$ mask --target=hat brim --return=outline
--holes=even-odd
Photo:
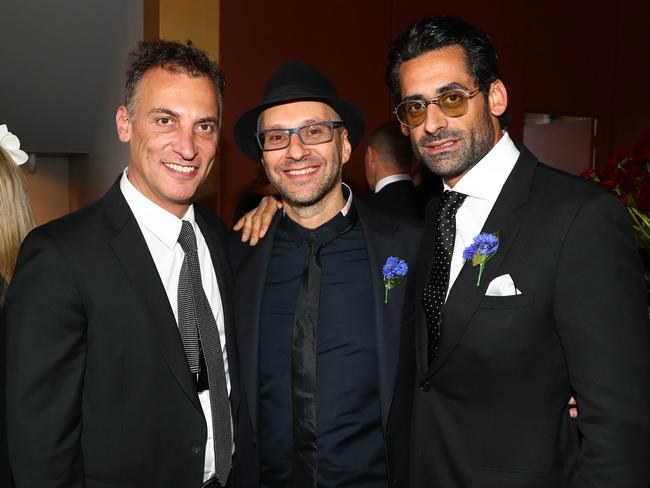
[[[332,97],[320,97],[308,96],[300,97],[292,96],[285,99],[278,99],[260,104],[248,110],[236,122],[234,129],[235,140],[240,149],[249,157],[255,161],[260,162],[262,153],[255,136],[259,117],[262,112],[270,107],[300,101],[318,101],[327,104],[340,116],[348,132],[348,139],[353,150],[357,147],[361,140],[365,127],[364,119],[360,111],[354,106],[343,99]]]

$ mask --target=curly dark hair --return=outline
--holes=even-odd
[[[399,80],[401,64],[428,52],[456,45],[462,48],[465,54],[468,71],[485,96],[488,94],[489,84],[499,78],[498,65],[498,56],[487,34],[476,27],[457,17],[425,17],[412,24],[407,31],[392,42],[389,49],[388,66],[384,77],[394,103],[398,104],[401,100],[401,89]]]
[[[224,76],[216,63],[210,60],[204,51],[193,46],[190,40],[185,44],[172,41],[160,40],[140,42],[137,49],[130,53],[130,63],[126,72],[125,103],[130,117],[134,117],[138,86],[145,73],[151,68],[160,67],[173,72],[181,72],[193,76],[205,75],[212,81],[217,99],[218,109],[218,124],[221,125],[222,110],[223,104],[222,95],[225,84]]]

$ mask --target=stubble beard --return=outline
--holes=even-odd
[[[477,163],[495,146],[495,136],[489,112],[485,111],[482,118],[470,131],[446,129],[441,129],[434,134],[426,134],[417,141],[412,141],[412,148],[417,158],[427,166],[430,171],[442,177],[456,177],[462,175]],[[423,147],[431,143],[449,138],[459,139],[460,147],[454,152],[443,152],[436,154],[428,154],[423,151]]]
[[[294,208],[305,208],[318,205],[341,181],[342,177],[342,165],[340,162],[340,157],[336,156],[337,157],[328,164],[322,160],[317,160],[308,158],[301,160],[301,163],[310,162],[319,163],[322,169],[330,165],[337,168],[336,170],[331,172],[331,174],[327,174],[325,179],[319,183],[315,190],[311,194],[305,195],[301,195],[297,192],[293,192],[278,179],[273,175],[267,174],[268,179],[277,190],[282,198],[283,202]]]

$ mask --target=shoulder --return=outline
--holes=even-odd
[[[212,210],[197,204],[194,204],[194,208],[197,219],[203,223],[216,233],[219,239],[225,241],[227,232],[224,224],[221,218]]]
[[[595,183],[548,166],[542,163],[538,163],[532,183],[531,190],[531,203],[535,204],[538,208],[542,208],[547,215],[563,216],[568,219],[572,219],[579,215],[593,214],[594,218],[606,218],[606,215],[616,215],[627,219],[627,212],[621,202],[611,193]]]

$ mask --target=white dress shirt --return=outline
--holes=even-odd
[[[171,309],[178,325],[178,284],[184,253],[177,241],[183,220],[190,221],[196,233],[199,262],[203,287],[213,313],[219,331],[223,354],[228,393],[231,389],[226,346],[225,326],[220,292],[210,253],[204,238],[195,220],[194,209],[191,204],[182,220],[151,201],[138,191],[128,179],[128,167],[123,173],[120,183],[120,188],[137,222],[144,237],[167,295]],[[209,390],[199,393],[199,398],[206,422],[207,437],[203,478],[205,482],[215,474],[215,466],[212,419]]]
[[[474,237],[480,233],[499,195],[519,156],[519,151],[505,131],[501,138],[491,150],[457,182],[453,189],[444,182],[444,189],[466,194],[467,197],[457,212],[456,217],[456,233],[450,269],[450,275],[448,293],[464,265],[463,252],[472,242]],[[493,233],[501,229],[485,229],[486,232]]]
[[[385,177],[379,180],[375,185],[374,193],[377,193],[386,186],[397,181],[412,180],[412,177],[408,174],[394,174]]]

